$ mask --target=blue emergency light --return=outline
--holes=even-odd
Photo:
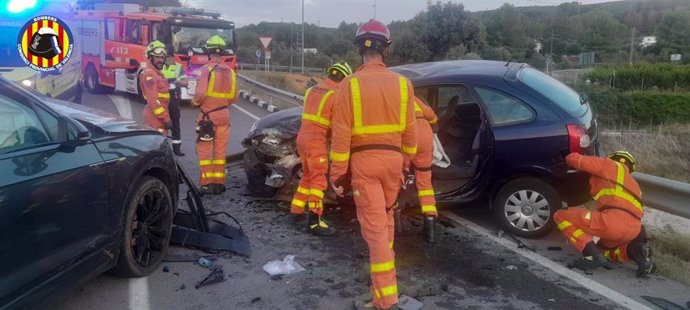
[[[7,10],[11,13],[20,13],[28,9],[31,9],[35,7],[37,3],[37,0],[10,0],[7,5]]]

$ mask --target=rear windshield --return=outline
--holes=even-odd
[[[527,67],[521,70],[519,74],[518,79],[523,83],[548,99],[552,102],[559,106],[571,115],[576,117],[580,116],[586,112],[586,108],[581,102],[579,94],[566,85],[555,79],[535,69]]]

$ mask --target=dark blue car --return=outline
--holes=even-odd
[[[108,270],[115,275],[139,278],[152,272],[166,253],[171,233],[173,215],[177,207],[179,177],[168,140],[153,129],[94,109],[36,96],[0,77],[0,309],[16,309],[29,307],[75,287]]]
[[[576,205],[587,200],[588,188],[585,174],[568,171],[563,157],[570,152],[596,154],[597,126],[587,98],[547,75],[525,64],[511,62],[483,61],[446,61],[399,66],[391,69],[411,79],[415,89],[415,94],[433,108],[439,118],[438,136],[452,164],[448,168],[433,167],[433,182],[438,203],[463,203],[487,197],[498,221],[508,232],[525,237],[536,237],[546,233],[554,227],[552,214],[566,202]],[[284,170],[283,159],[294,154],[294,136],[299,126],[301,107],[276,113],[258,121],[245,141],[245,167],[248,178],[248,188],[257,195],[268,196],[277,193],[275,187],[287,184],[299,174],[299,169]],[[275,182],[282,177],[284,182]]]

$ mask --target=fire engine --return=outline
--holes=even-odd
[[[94,5],[93,9],[77,11],[76,18],[78,25],[75,32],[82,38],[82,65],[85,87],[92,93],[107,93],[116,90],[140,95],[138,79],[142,63],[146,61],[145,51],[147,44],[155,40],[163,42],[168,48],[177,63],[181,64],[185,75],[189,80],[189,90],[182,87],[181,98],[186,101],[192,98],[200,67],[209,61],[204,49],[205,41],[212,36],[217,35],[223,38],[228,44],[221,58],[231,67],[236,68],[234,22],[220,19],[220,13],[208,12],[201,9],[183,8],[152,8],[145,10],[138,4],[105,3]]]

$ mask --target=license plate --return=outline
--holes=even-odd
[[[198,83],[195,81],[189,81],[188,83],[187,92],[188,94],[193,95],[195,94],[196,83]]]

